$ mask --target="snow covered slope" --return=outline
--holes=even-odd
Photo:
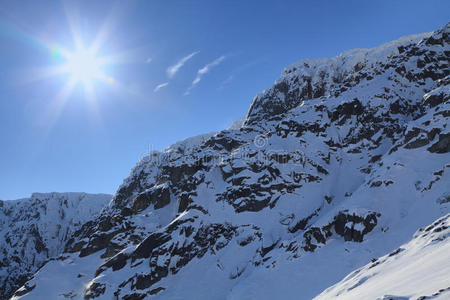
[[[373,259],[372,262],[348,275],[344,280],[320,294],[316,299],[399,299],[450,299],[450,265],[449,261],[450,245],[450,213],[424,229],[420,229],[411,241],[387,255],[377,259]]]
[[[117,191],[108,207],[95,219],[84,224],[68,242],[63,255],[47,264],[15,294],[15,299],[143,299],[148,297],[159,299],[310,299],[356,269],[404,244],[419,227],[423,227],[450,212],[450,35],[450,24],[435,32],[404,38],[373,49],[360,49],[346,52],[335,58],[302,61],[288,67],[274,85],[256,96],[242,125],[175,144],[162,152],[153,152],[139,162]]]
[[[0,201],[0,299],[4,299],[27,281],[47,259],[63,254],[65,244],[73,233],[100,211],[111,199],[111,195],[100,194],[96,195],[81,193],[34,193],[30,198],[8,201]]]

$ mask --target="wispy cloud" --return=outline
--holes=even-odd
[[[258,59],[242,65],[236,68],[235,69],[232,73],[232,74],[227,77],[221,84],[218,89],[220,90],[231,83],[239,73],[241,73],[252,67],[261,63],[265,62],[267,60],[259,59]]]
[[[178,61],[175,65],[171,66],[167,69],[167,74],[169,78],[173,78],[175,74],[179,71],[180,68],[184,66],[185,63],[199,53],[199,51],[196,51],[184,57]]]
[[[234,77],[234,75],[231,75],[227,77],[221,84],[218,89],[220,89],[218,90],[225,88],[223,87],[229,84],[229,83],[233,81]]]
[[[198,70],[196,78],[193,81],[191,85],[186,91],[184,94],[185,95],[189,95],[192,88],[200,82],[202,78],[202,76],[210,72],[212,68],[213,68],[223,62],[223,59],[224,61],[226,57],[227,56],[223,55],[216,59],[212,62],[206,65],[202,68]]]
[[[162,83],[156,86],[154,90],[154,92],[158,92],[160,89],[165,87],[168,86],[169,82],[166,82]]]
[[[150,56],[149,58],[147,58],[145,62],[148,63],[149,63],[153,60],[152,59]]]
[[[212,68],[220,64],[225,58],[225,57],[223,54],[222,56],[218,58],[212,62],[208,64],[199,70],[198,71],[198,75],[196,79],[209,72],[211,69]]]

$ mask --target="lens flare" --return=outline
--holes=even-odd
[[[71,49],[46,38],[46,34],[38,35],[30,33],[8,22],[4,22],[0,17],[0,26],[7,29],[6,35],[10,38],[22,42],[31,47],[46,51],[52,61],[51,65],[27,69],[25,74],[20,77],[20,83],[26,84],[35,81],[46,80],[52,77],[68,75],[67,81],[62,84],[60,91],[56,92],[54,97],[47,97],[48,104],[44,113],[48,131],[50,130],[59,118],[68,100],[74,96],[79,100],[85,100],[89,111],[96,121],[101,119],[101,111],[98,106],[98,99],[96,92],[98,88],[97,84],[104,84],[108,87],[120,92],[128,92],[115,77],[105,74],[106,68],[114,64],[123,63],[123,57],[128,56],[128,52],[120,53],[111,53],[107,56],[102,55],[103,47],[110,36],[111,30],[117,26],[117,21],[121,11],[118,5],[114,5],[92,40],[90,44],[85,44],[83,39],[81,21],[77,6],[63,0],[67,21],[69,26],[67,35],[71,35],[73,48]],[[80,98],[81,94],[76,92],[76,88],[82,88],[85,96]]]
[[[51,51],[51,55],[56,58],[62,57],[62,53],[61,53],[60,49],[56,48],[52,48]]]

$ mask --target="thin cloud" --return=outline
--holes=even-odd
[[[158,92],[160,89],[165,87],[168,86],[169,82],[165,82],[161,84],[160,84],[155,87],[154,92]]]
[[[207,73],[214,67],[220,64],[225,58],[225,57],[223,54],[222,56],[218,58],[212,62],[208,64],[199,70],[198,71],[198,77]]]
[[[226,78],[221,84],[218,89],[220,90],[231,83],[235,78],[238,74],[248,69],[265,61],[266,60],[260,59],[258,59],[242,65],[236,68],[231,75]]]
[[[169,78],[173,78],[175,74],[179,71],[180,68],[184,66],[185,63],[199,53],[199,51],[196,51],[186,56],[179,60],[177,64],[174,65],[167,68],[167,74]]]
[[[152,59],[150,56],[149,58],[147,58],[145,62],[148,63],[149,63],[153,60]]]
[[[198,70],[196,78],[193,81],[191,85],[186,91],[184,94],[185,95],[189,95],[191,90],[195,87],[194,86],[198,84],[201,80],[203,75],[204,75],[210,72],[212,68],[213,68],[221,63],[225,60],[226,56],[224,55],[223,55],[216,59],[212,62],[206,65],[202,68]]]
[[[223,88],[223,87],[227,85],[231,82],[233,81],[234,77],[234,75],[231,75],[225,79],[221,84],[219,88],[219,90]]]

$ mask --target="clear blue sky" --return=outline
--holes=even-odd
[[[263,1],[259,0],[203,1],[39,1],[1,1],[0,9],[0,199],[12,199],[29,196],[33,192],[76,191],[113,193],[148,147],[158,150],[186,137],[223,129],[245,114],[254,95],[272,84],[286,65],[305,58],[331,57],[351,48],[372,47],[405,35],[430,31],[441,27],[450,21],[450,1]],[[76,83],[71,92],[61,97],[61,92],[74,72],[45,76],[50,68],[67,63],[57,50],[63,48],[72,52],[74,48],[73,31],[88,46],[95,40],[99,31],[105,33],[97,57],[113,57],[109,64],[100,67],[109,80],[91,79],[93,93],[88,94],[81,82]],[[191,84],[198,77],[201,81]],[[157,89],[157,85],[169,83]]]

